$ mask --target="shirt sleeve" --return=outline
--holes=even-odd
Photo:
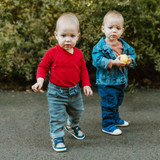
[[[129,54],[132,61],[130,65],[129,66],[130,68],[134,68],[135,66],[135,59],[136,55],[133,48],[131,46]]]
[[[80,78],[82,85],[82,87],[87,86],[91,86],[89,78],[88,70],[87,69],[83,55],[83,52],[82,54],[81,63],[81,67]]]
[[[41,60],[41,61],[38,66],[37,73],[36,79],[37,78],[41,78],[45,79],[48,72],[49,71],[52,60],[51,56],[51,52],[49,49],[44,56]]]
[[[93,48],[92,55],[93,63],[93,67],[94,65],[97,69],[98,68],[108,69],[108,65],[110,61],[110,59],[105,57],[104,57],[103,53],[99,50],[98,50],[96,46]]]

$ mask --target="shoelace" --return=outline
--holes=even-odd
[[[80,129],[81,128],[77,126],[72,128],[77,135],[78,133],[78,132]]]

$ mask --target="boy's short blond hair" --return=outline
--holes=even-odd
[[[108,17],[110,16],[116,18],[118,18],[120,21],[121,19],[124,26],[124,19],[122,15],[122,14],[115,10],[113,10],[108,12],[107,13],[104,17],[103,20],[103,24],[102,24],[103,26],[106,22]]]
[[[75,16],[76,15],[70,12],[66,12],[68,13],[63,13],[58,19],[56,25],[56,32],[58,29],[59,24],[61,21],[65,22],[69,22],[73,23],[77,25],[78,33],[79,31],[79,23],[78,18]]]

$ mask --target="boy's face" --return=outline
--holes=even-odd
[[[60,46],[66,50],[66,51],[71,52],[72,52],[73,48],[73,46],[74,48],[76,44],[80,34],[79,34],[78,30],[78,26],[76,24],[69,22],[66,23],[65,21],[65,23],[61,21],[62,22],[59,22],[57,31],[55,31],[55,35],[58,42]]]
[[[115,42],[120,38],[124,31],[123,25],[123,21],[124,20],[113,17],[108,17],[105,22],[103,26],[102,27],[102,32],[105,34],[107,42],[113,43],[114,42]]]

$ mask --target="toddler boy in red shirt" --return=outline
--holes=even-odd
[[[84,110],[83,102],[79,85],[80,80],[81,82],[85,96],[90,96],[93,94],[90,85],[89,77],[82,51],[75,47],[75,46],[80,35],[79,28],[79,22],[77,18],[74,14],[70,13],[63,13],[57,21],[56,27],[55,36],[59,44],[54,47],[49,49],[44,56],[38,66],[37,73],[37,82],[31,87],[36,93],[42,88],[44,80],[50,68],[50,80],[47,93],[49,107],[50,121],[50,133],[53,149],[56,151],[66,151],[67,149],[64,143],[64,138],[63,140],[64,132],[64,128],[77,139],[84,139],[85,135],[81,130],[79,126],[80,120],[83,114]],[[67,124],[65,125],[66,118],[65,113],[68,112]]]

